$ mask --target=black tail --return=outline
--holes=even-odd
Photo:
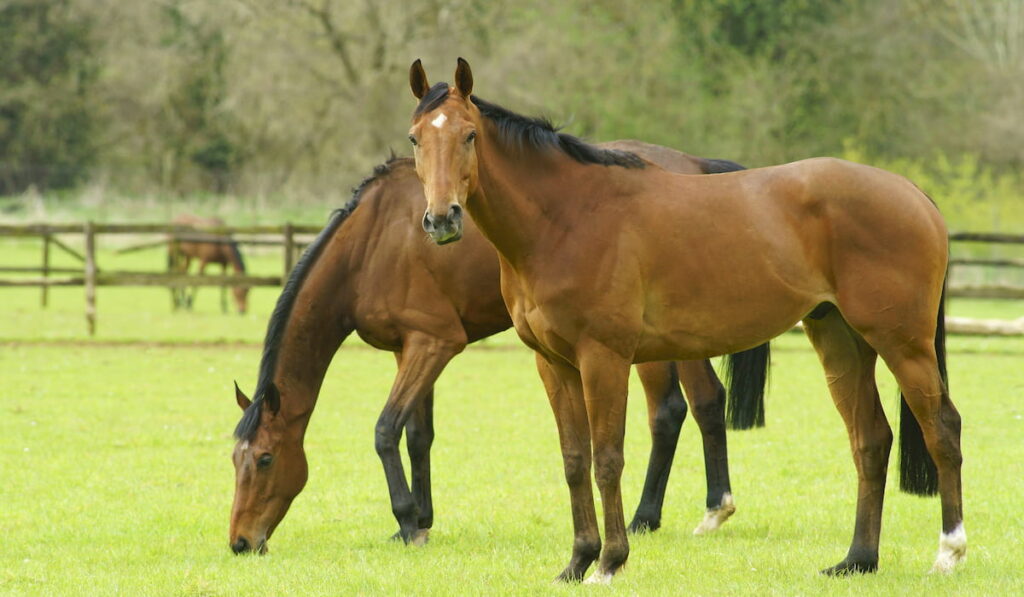
[[[746,429],[765,426],[764,409],[764,396],[770,362],[770,346],[767,342],[754,348],[726,356],[724,375],[729,386],[726,408],[729,427],[736,429]]]
[[[900,397],[900,489],[905,492],[923,496],[935,495],[938,491],[938,476],[936,467],[926,448],[921,428],[901,392]],[[938,311],[935,338],[935,349],[939,371],[943,385],[943,392],[948,392],[948,381],[946,364],[944,307],[946,298],[946,289],[944,283]]]

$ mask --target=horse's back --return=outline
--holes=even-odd
[[[598,144],[601,148],[633,153],[667,171],[685,174],[703,174],[702,159],[667,147],[630,139],[624,139]]]
[[[172,220],[172,224],[184,225],[198,227],[221,227],[225,226],[224,220],[218,217],[205,218],[192,214],[185,213],[175,216]]]
[[[197,229],[197,231],[189,233],[190,239],[176,242],[171,248],[189,257],[197,258],[206,262],[225,265],[231,261],[228,245],[222,242],[212,242],[221,239],[220,235],[216,235],[202,232],[202,228],[222,227],[226,225],[223,219],[216,217],[205,218],[192,214],[185,213],[175,216],[172,220],[172,224]],[[205,237],[209,237],[211,242],[200,240]]]
[[[841,302],[844,297],[857,296],[861,307],[883,309],[885,301],[913,301],[914,292],[930,293],[932,287],[941,286],[945,271],[946,247],[945,228],[934,204],[914,185],[901,176],[878,169],[830,158],[817,159],[708,177],[652,172],[643,192],[630,198],[629,218],[601,218],[603,235],[616,234],[618,242],[604,242],[607,252],[590,247],[587,272],[593,272],[594,289],[632,283],[626,279],[608,283],[617,275],[633,276],[629,267],[614,275],[625,254],[640,265],[643,282],[646,358],[663,359],[673,355],[666,347],[688,345],[690,329],[703,329],[698,345],[711,338],[717,351],[734,352],[764,340],[765,321],[772,321],[772,333],[781,333],[822,302]],[[718,312],[722,305],[736,305],[728,322],[706,316]],[[865,295],[865,288],[875,287],[877,300]],[[683,305],[685,309],[671,309],[666,305]],[[707,356],[694,352],[685,357]]]

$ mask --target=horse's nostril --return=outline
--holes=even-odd
[[[428,211],[424,216],[422,222],[422,226],[424,230],[429,233],[433,230],[433,220]]]
[[[251,550],[251,547],[248,541],[244,537],[240,537],[231,545],[232,551],[236,554],[240,554]]]
[[[449,210],[448,217],[452,220],[456,220],[462,217],[462,207],[458,204],[453,204]]]

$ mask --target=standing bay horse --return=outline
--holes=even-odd
[[[921,190],[899,175],[836,159],[818,158],[775,167],[709,176],[683,176],[653,166],[633,153],[602,149],[557,131],[546,120],[523,117],[472,95],[473,79],[469,64],[459,58],[454,84],[429,85],[419,60],[410,67],[410,86],[418,101],[409,134],[427,205],[421,225],[439,245],[459,241],[464,229],[464,209],[500,254],[502,293],[520,338],[534,350],[556,419],[572,504],[574,539],[571,559],[559,578],[578,581],[596,559],[599,563],[590,581],[607,583],[626,561],[629,550],[620,494],[628,371],[632,363],[704,358],[754,347],[802,322],[824,366],[833,399],[847,427],[859,483],[854,539],[844,560],[822,572],[834,574],[876,571],[886,473],[892,435],[875,386],[874,367],[879,354],[895,376],[902,394],[901,486],[910,492],[941,495],[942,534],[934,570],[949,571],[965,557],[966,537],[962,523],[960,417],[948,395],[945,372],[943,303],[947,263],[947,230],[936,206]],[[590,480],[592,462],[604,509],[604,545],[599,533]]]
[[[254,398],[251,402],[236,386],[236,401],[245,412],[235,431],[237,441],[233,454],[236,476],[229,541],[234,552],[263,551],[267,541],[308,478],[303,439],[327,369],[342,341],[353,331],[372,346],[395,353],[399,371],[376,428],[376,449],[382,461],[401,540],[417,544],[426,541],[433,521],[429,459],[433,436],[433,385],[448,362],[468,344],[509,328],[512,324],[500,294],[498,255],[470,223],[466,224],[462,246],[437,248],[419,230],[424,196],[411,159],[391,159],[358,186],[349,204],[334,215],[294,268],[270,319]],[[713,531],[735,511],[729,483],[723,405],[726,401],[722,387],[707,360],[676,363],[649,363],[637,367],[647,396],[652,448],[644,489],[631,528],[636,531],[657,529],[679,431],[688,408],[678,385],[681,381],[702,435],[707,482],[706,514],[694,533]],[[729,407],[732,426],[747,428],[763,421],[763,387],[767,358],[767,345],[734,356]],[[703,159],[632,141],[611,144],[644,153],[667,167],[694,174],[741,168],[730,162]],[[410,460],[412,487],[408,486],[399,453],[399,439],[404,426]]]
[[[168,272],[188,273],[193,258],[199,261],[198,274],[203,275],[208,264],[220,264],[225,275],[229,265],[236,274],[246,274],[246,266],[236,242],[228,236],[190,231],[186,239],[178,239],[172,236],[168,242]],[[216,228],[225,226],[224,221],[219,218],[203,218],[188,214],[182,214],[172,220],[173,224],[191,228]],[[172,301],[175,309],[182,307],[190,309],[194,301],[197,288],[189,295],[184,287],[174,287],[172,291]],[[235,304],[240,314],[244,314],[247,310],[248,286],[232,286],[231,290]],[[221,286],[221,310],[227,312],[226,295],[226,288]]]

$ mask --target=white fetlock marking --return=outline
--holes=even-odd
[[[735,512],[736,508],[731,493],[725,493],[718,508],[708,509],[702,522],[697,526],[693,532],[694,535],[700,535],[709,533],[716,530],[727,521],[730,516]]]
[[[607,585],[611,584],[613,575],[607,572],[603,572],[599,570],[595,570],[582,584],[600,584]]]
[[[939,545],[939,551],[931,572],[946,573],[951,572],[959,563],[963,562],[966,558],[967,537],[962,522],[952,532],[940,534]]]

